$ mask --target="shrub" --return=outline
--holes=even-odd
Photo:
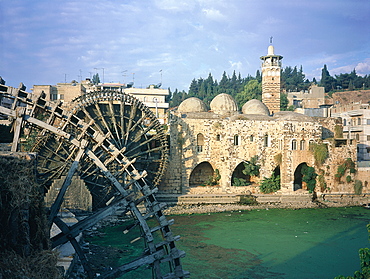
[[[354,186],[354,190],[355,194],[359,195],[363,193],[362,192],[363,186],[362,181],[358,180],[355,180]]]
[[[260,167],[258,164],[257,166],[258,156],[255,156],[251,158],[250,162],[248,162],[244,163],[244,170],[242,171],[244,175],[255,176],[259,176],[259,171]]]
[[[254,196],[248,195],[249,196],[244,195],[239,197],[241,198],[240,199],[239,204],[248,205],[256,205],[257,203],[256,198]]]
[[[347,175],[346,178],[346,182],[348,183],[352,182],[352,177],[349,175]]]
[[[219,180],[221,179],[221,176],[218,169],[215,169],[215,171],[213,175],[211,176],[209,176],[208,180],[204,182],[204,185],[207,186],[214,186],[219,184]]]
[[[302,169],[301,172],[302,176],[303,174],[302,181],[305,182],[309,191],[309,192],[313,192],[315,190],[316,184],[316,177],[319,176],[315,173],[315,169],[313,167],[309,167],[305,165]]]
[[[275,178],[275,176],[273,173],[272,176],[269,178],[264,177],[264,178],[260,185],[260,191],[263,193],[270,193],[278,191],[280,188],[280,177],[278,174]]]
[[[251,184],[251,183],[246,181],[246,179],[234,177],[233,181],[232,186],[246,186]]]
[[[320,144],[314,143],[311,148],[315,159],[316,165],[320,166],[325,162],[328,157],[328,148],[326,144],[322,143]]]

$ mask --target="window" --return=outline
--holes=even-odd
[[[216,141],[220,141],[221,139],[221,138],[220,134],[217,134],[216,137]]]
[[[302,140],[300,142],[300,150],[305,150],[305,142],[306,141]]]
[[[234,135],[234,145],[239,145],[239,136],[238,135]]]
[[[370,119],[367,119],[367,125],[370,125]]]
[[[347,120],[345,119],[343,119],[343,126],[346,126],[347,122]]]
[[[370,141],[370,135],[367,135],[367,141]]]
[[[312,151],[313,151],[314,141],[315,140],[310,140],[309,143],[309,150]]]
[[[201,133],[197,135],[197,152],[199,153],[203,152],[204,138],[203,133],[202,135]]]
[[[294,138],[294,140],[292,140],[292,150],[297,150],[297,142]]]
[[[359,135],[360,134],[356,133],[355,138],[358,142],[359,140]]]
[[[361,118],[358,118],[357,121],[357,125],[361,125]]]
[[[264,147],[268,147],[269,145],[269,139],[267,133],[264,137]]]
[[[250,138],[250,142],[253,142],[254,140],[253,134],[252,136],[251,134],[249,140]]]

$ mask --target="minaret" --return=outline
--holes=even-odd
[[[270,39],[270,44],[268,48],[268,54],[265,56],[261,56],[260,58],[262,61],[262,102],[267,106],[269,110],[271,115],[272,115],[276,112],[280,111],[280,101],[281,83],[280,78],[281,62],[282,56],[274,54],[274,48],[272,44],[272,36]]]

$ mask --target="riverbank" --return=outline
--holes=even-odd
[[[164,210],[164,215],[171,215],[194,214],[199,214],[219,212],[244,211],[246,210],[267,209],[277,208],[284,209],[290,209],[315,208],[340,207],[347,207],[360,206],[363,204],[354,203],[350,203],[328,202],[324,203],[320,202],[307,202],[305,203],[268,203],[252,205],[230,204],[205,204],[183,205],[178,205],[168,206],[168,208]]]

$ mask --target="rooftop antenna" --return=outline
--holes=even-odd
[[[120,73],[124,73],[122,74],[123,78],[123,82],[121,83],[125,83],[124,82],[126,75],[127,70],[125,70]]]
[[[270,39],[270,43],[272,46],[273,37],[271,35]]]

